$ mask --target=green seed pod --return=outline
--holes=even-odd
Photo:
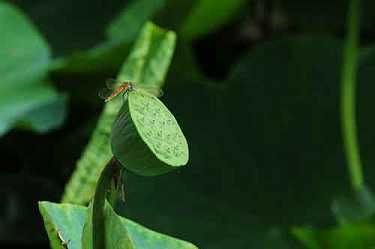
[[[188,159],[188,147],[187,142],[175,118],[163,103],[156,97],[142,90],[136,90],[128,93],[127,99],[124,103],[112,127],[111,144],[113,155],[124,167],[131,171],[140,175],[151,176],[163,174],[187,163]]]

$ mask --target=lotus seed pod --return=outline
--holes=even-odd
[[[163,103],[156,97],[141,90],[130,91],[127,99],[124,103],[113,125],[111,139],[111,145],[114,156],[124,167],[133,172],[140,175],[149,176],[160,175],[184,165],[188,162],[188,144],[175,118]]]

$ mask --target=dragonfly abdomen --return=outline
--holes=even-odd
[[[129,83],[127,82],[124,83],[115,90],[105,101],[107,102],[109,101],[121,93],[126,91],[129,87]]]

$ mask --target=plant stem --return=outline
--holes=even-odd
[[[341,79],[341,106],[342,130],[343,134],[346,158],[352,186],[354,190],[361,190],[364,184],[362,168],[357,137],[357,132],[355,120],[355,106],[356,84],[358,57],[359,30],[360,28],[359,24],[360,14],[360,0],[351,0],[350,2],[348,14],[348,32],[344,50],[343,65]]]
[[[110,187],[113,174],[117,167],[117,163],[116,159],[112,157],[112,158],[107,164],[104,168],[100,176],[97,184],[93,203],[92,226],[92,231],[93,249],[101,249],[105,248],[105,241],[104,237],[105,233],[104,210],[105,203],[106,197],[107,192]]]

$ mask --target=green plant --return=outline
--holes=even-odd
[[[189,1],[157,0],[101,1],[56,0],[52,1],[1,1],[0,6],[0,162],[2,169],[0,180],[0,244],[35,244],[47,247],[42,223],[35,205],[39,199],[63,203],[38,202],[52,248],[197,248],[192,244],[174,238],[182,238],[206,249],[227,248],[250,249],[353,248],[374,249],[375,176],[374,163],[375,119],[373,113],[375,87],[374,11],[375,1],[225,0],[193,0]],[[140,88],[105,103],[96,96],[104,81],[113,76],[119,81],[130,80],[141,84]],[[164,89],[165,95],[159,99],[146,91],[147,87]],[[189,147],[180,129],[179,123],[189,141]],[[189,160],[189,167],[180,167]]]
[[[98,168],[82,164],[75,173],[78,180],[87,175],[87,169],[81,167],[90,167],[90,170],[97,171],[100,175],[99,179],[91,179],[96,188],[95,194],[90,208],[83,208],[79,206],[40,202],[39,207],[44,219],[51,243],[52,248],[62,248],[67,246],[71,248],[146,248],[161,248],[196,248],[192,244],[174,239],[168,236],[158,235],[115,214],[111,206],[116,203],[106,203],[107,193],[110,189],[112,198],[116,199],[116,189],[111,189],[111,182],[115,177],[118,185],[123,180],[115,176],[115,172],[125,170],[117,167],[121,165],[127,169],[142,175],[159,175],[186,164],[188,160],[188,149],[186,140],[173,116],[163,104],[155,97],[140,89],[128,92],[126,101],[119,97],[107,103],[105,110],[93,136],[93,143],[86,153],[92,153],[96,151],[102,160],[97,162]],[[123,67],[118,77],[119,80],[127,80],[138,83],[142,86],[152,85],[160,88],[174,48],[175,35],[171,32],[162,30],[148,22],[143,29],[140,36]],[[109,133],[111,122],[114,122],[111,139],[112,149],[114,155],[105,167],[99,164],[105,157],[111,155],[109,148]],[[82,183],[73,183],[67,186],[67,192],[76,194],[71,198],[80,196]],[[104,136],[97,131],[105,130],[109,131]],[[116,108],[119,113],[115,121]],[[68,222],[75,217],[73,223]],[[107,151],[108,155],[102,154]]]
[[[146,92],[139,90],[135,92],[129,92],[125,104],[120,97],[106,104],[90,142],[78,163],[71,180],[67,185],[62,201],[81,204],[85,204],[93,197],[93,202],[87,210],[71,205],[40,202],[39,207],[44,219],[52,247],[57,248],[68,246],[74,248],[118,248],[144,248],[145,243],[151,248],[158,248],[158,243],[162,243],[164,248],[196,248],[191,244],[158,235],[147,238],[147,231],[139,226],[138,230],[144,233],[142,242],[137,242],[127,230],[128,221],[118,217],[113,211],[110,204],[105,202],[107,190],[111,188],[110,182],[116,169],[116,162],[120,163],[130,170],[141,175],[157,175],[165,173],[187,163],[188,157],[187,143],[174,117],[160,101]],[[139,37],[117,77],[118,81],[125,80],[140,83],[145,86],[161,87],[174,50],[175,36],[173,32],[166,32],[151,24],[146,24],[140,33]],[[107,56],[113,58],[117,52],[123,50],[122,42],[132,40],[140,26],[148,17],[163,4],[163,0],[152,6],[145,1],[135,2],[115,19],[108,29],[109,41],[87,53],[77,54],[71,57],[56,60],[52,66],[53,71],[62,73],[91,70],[101,67],[112,67],[106,61]],[[133,30],[124,36],[122,30],[122,26],[134,21],[131,17],[143,12],[144,16],[140,18]],[[58,219],[69,219],[71,211],[81,222],[73,224]],[[206,32],[218,24],[214,24],[197,33]],[[109,140],[111,140],[112,150],[116,159],[109,160],[112,156]],[[207,12],[203,3],[203,11],[196,7],[195,12]],[[196,25],[193,17],[186,26]],[[212,19],[220,24],[221,17]],[[113,188],[111,195],[116,197],[116,192]],[[150,7],[148,12],[144,12],[144,7]],[[193,32],[194,27],[189,27],[189,33]],[[118,228],[114,236],[112,230]],[[104,167],[106,160],[110,162]],[[70,234],[69,229],[76,232]],[[228,14],[222,18],[229,18]],[[224,6],[228,3],[223,1]]]

